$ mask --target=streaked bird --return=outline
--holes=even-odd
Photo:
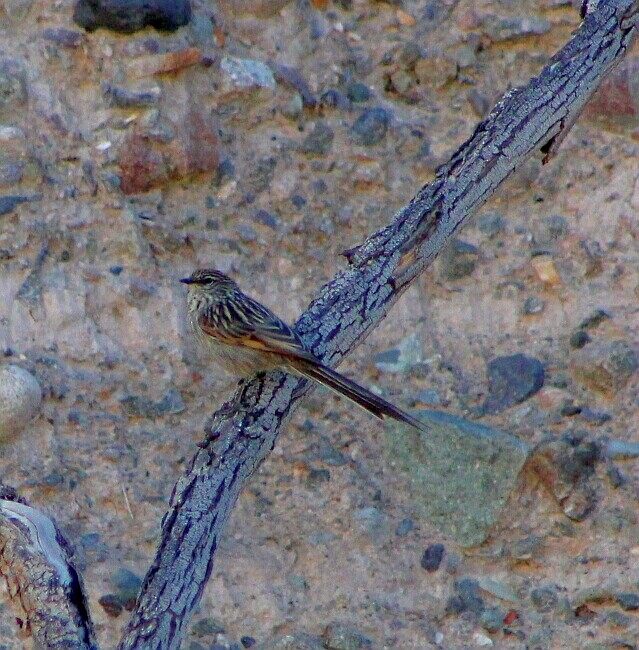
[[[181,281],[189,286],[187,302],[190,324],[198,339],[206,346],[215,362],[231,374],[245,377],[261,372],[277,369],[305,378],[313,380],[350,400],[380,419],[389,417],[401,422],[405,422],[420,430],[426,430],[427,426],[402,410],[325,365],[306,347],[296,332],[270,310],[241,291],[236,282],[220,271],[211,269],[201,269]]]

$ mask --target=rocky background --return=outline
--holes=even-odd
[[[230,395],[236,380],[216,372],[185,329],[183,277],[199,266],[216,266],[291,322],[344,263],[340,254],[389,220],[462,142],[505,90],[533,77],[579,24],[578,9],[566,0],[542,0],[538,3],[458,0],[236,0],[172,2],[127,21],[67,0],[4,0],[0,13],[0,478],[55,519],[75,546],[101,643],[114,647],[155,549],[169,493],[202,437],[205,420]],[[549,166],[532,159],[469,225],[341,369],[405,408],[438,410],[431,440],[415,439],[319,389],[301,405],[236,508],[185,648],[353,649],[362,648],[634,648],[639,634],[638,330],[639,66],[631,54],[592,102]],[[5,593],[0,604],[0,648],[22,648],[29,642]]]

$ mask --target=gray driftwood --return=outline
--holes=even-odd
[[[601,81],[632,45],[639,25],[639,2],[635,0],[592,0],[583,24],[568,43],[526,87],[508,92],[470,137],[407,206],[398,212],[389,225],[370,236],[361,246],[346,252],[350,267],[325,286],[297,322],[297,330],[313,351],[329,365],[336,365],[378,324],[406,288],[434,259],[455,232],[533,152],[541,151],[547,163]],[[219,537],[242,488],[272,449],[287,414],[311,387],[305,382],[277,372],[245,383],[225,406],[211,418],[207,436],[184,475],[177,481],[162,527],[162,535],[154,561],[146,577],[133,615],[119,647],[123,649],[177,649],[211,572]],[[44,643],[45,637],[32,626],[36,643]],[[43,591],[41,600],[46,605],[47,593]],[[12,571],[4,564],[1,572]],[[0,530],[7,525],[0,518]],[[27,610],[27,619],[35,612]]]

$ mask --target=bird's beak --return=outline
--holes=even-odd
[[[184,278],[179,280],[181,282],[188,285],[188,284],[192,284],[195,282],[191,279],[193,278]]]

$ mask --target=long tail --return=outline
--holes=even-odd
[[[294,367],[296,373],[321,384],[350,400],[376,417],[382,420],[387,416],[398,421],[407,423],[419,430],[423,431],[428,430],[428,426],[392,404],[337,372],[326,366],[321,364],[304,363],[297,361]]]

